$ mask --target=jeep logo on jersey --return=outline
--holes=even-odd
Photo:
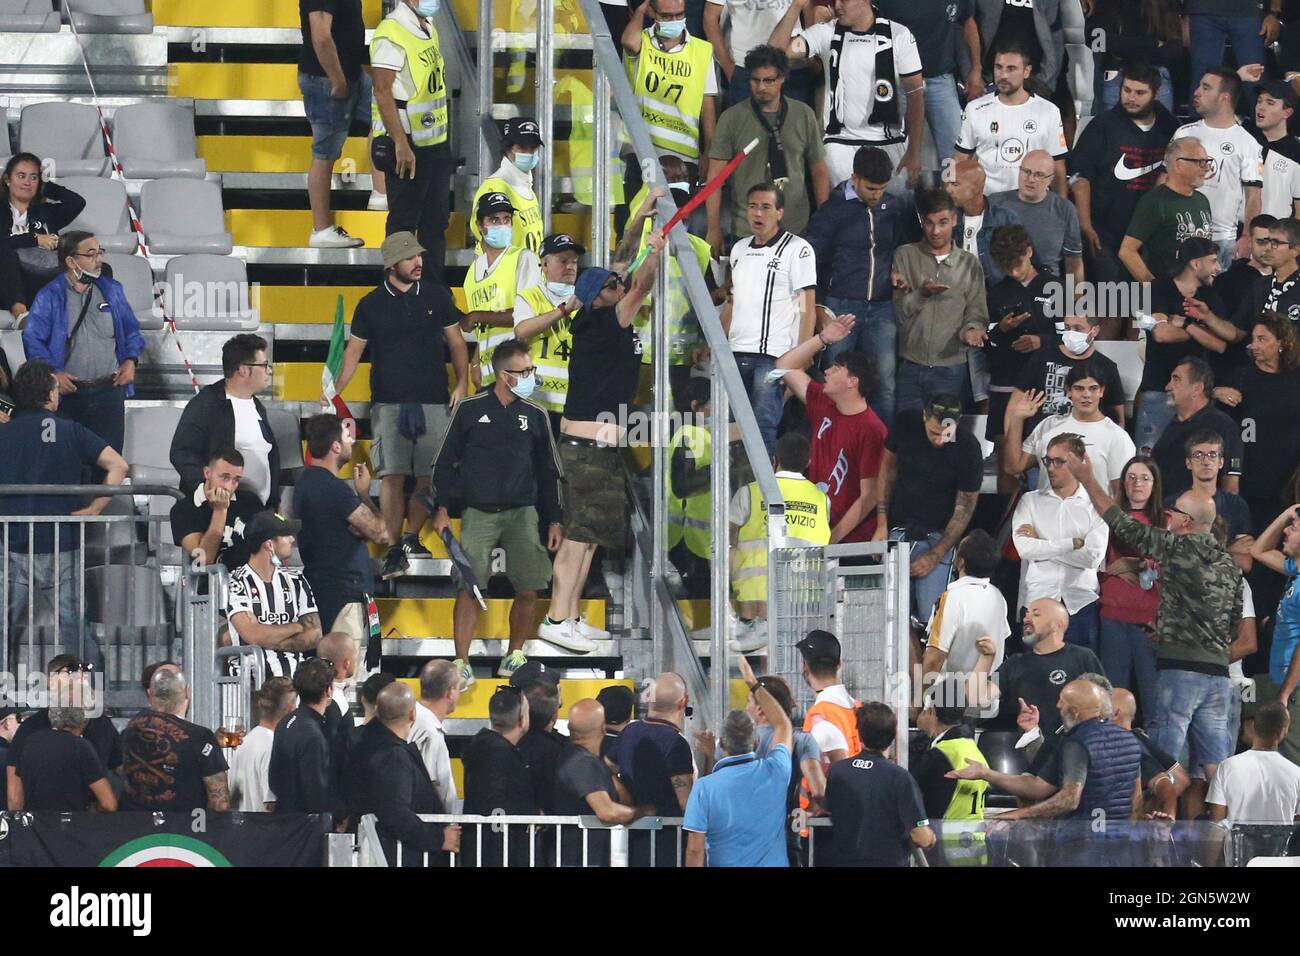
[[[888,102],[893,100],[894,96],[894,87],[889,81],[881,79],[877,81],[875,93],[875,97],[878,102]]]
[[[1048,676],[1049,683],[1060,686],[1066,682],[1067,676],[1064,670],[1058,668],[1051,671]]]
[[[1035,133],[1038,127],[1036,121],[1032,119],[1026,119],[1023,125],[1023,129],[1026,134],[1031,134]]]
[[[1001,160],[1006,163],[1011,164],[1019,163],[1023,157],[1025,150],[1024,142],[1016,138],[1012,138],[1007,140],[1000,145],[999,154]]]

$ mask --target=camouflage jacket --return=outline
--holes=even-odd
[[[1236,563],[1211,534],[1180,535],[1141,523],[1113,505],[1102,517],[1118,539],[1145,556],[1155,559],[1160,564],[1160,597],[1156,630],[1158,638],[1157,657],[1163,661],[1177,661],[1195,665],[1221,667],[1225,675],[1228,664],[1228,646],[1235,638],[1242,611],[1242,574]]]

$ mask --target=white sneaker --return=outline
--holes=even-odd
[[[578,630],[576,620],[567,620],[556,623],[549,623],[545,617],[539,626],[537,634],[538,638],[561,648],[577,653],[589,653],[595,649],[595,642],[581,634]]]
[[[308,245],[312,248],[352,248],[364,246],[364,240],[359,237],[353,237],[340,226],[335,225],[312,233]]]
[[[582,636],[594,641],[598,641],[611,640],[611,633],[588,624],[585,614],[580,617],[576,623],[577,632]]]
[[[388,198],[386,194],[372,191],[369,196],[367,205],[367,209],[371,211],[388,211]]]
[[[735,632],[736,638],[729,643],[729,648],[733,653],[749,654],[761,652],[766,653],[768,644],[767,635],[767,630],[763,622],[757,621],[743,622]]]

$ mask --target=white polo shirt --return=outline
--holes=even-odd
[[[1034,600],[1049,598],[1061,600],[1071,615],[1099,599],[1098,571],[1104,559],[1109,538],[1109,529],[1093,506],[1086,490],[1080,483],[1072,495],[1062,499],[1050,488],[1026,493],[1017,505],[1012,521],[1014,543],[1021,558],[1022,565],[1020,605],[1026,606]],[[1033,538],[1020,534],[1018,529],[1027,524],[1033,527],[1037,536]],[[1083,539],[1084,548],[1074,549],[1075,538]]]
[[[233,751],[230,762],[230,782],[232,792],[239,798],[233,809],[243,812],[266,812],[266,803],[276,801],[269,784],[269,765],[274,735],[272,730],[258,725],[247,732],[241,745]]]
[[[1300,768],[1276,751],[1251,750],[1228,758],[1219,764],[1206,799],[1208,803],[1227,807],[1230,819],[1235,823],[1291,825],[1300,813]]]
[[[779,357],[797,344],[802,317],[799,308],[802,291],[817,286],[816,256],[810,243],[783,229],[769,243],[759,244],[754,236],[744,237],[734,245],[729,256],[732,280],[732,305],[729,341],[733,351]]]

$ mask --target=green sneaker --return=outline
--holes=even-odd
[[[453,661],[453,666],[457,669],[460,679],[459,686],[459,690],[462,694],[469,689],[476,681],[472,666],[467,662],[461,659],[457,659]]]
[[[521,666],[527,662],[527,658],[521,650],[513,650],[506,657],[502,659],[497,672],[497,676],[503,678],[510,679],[513,675]]]

